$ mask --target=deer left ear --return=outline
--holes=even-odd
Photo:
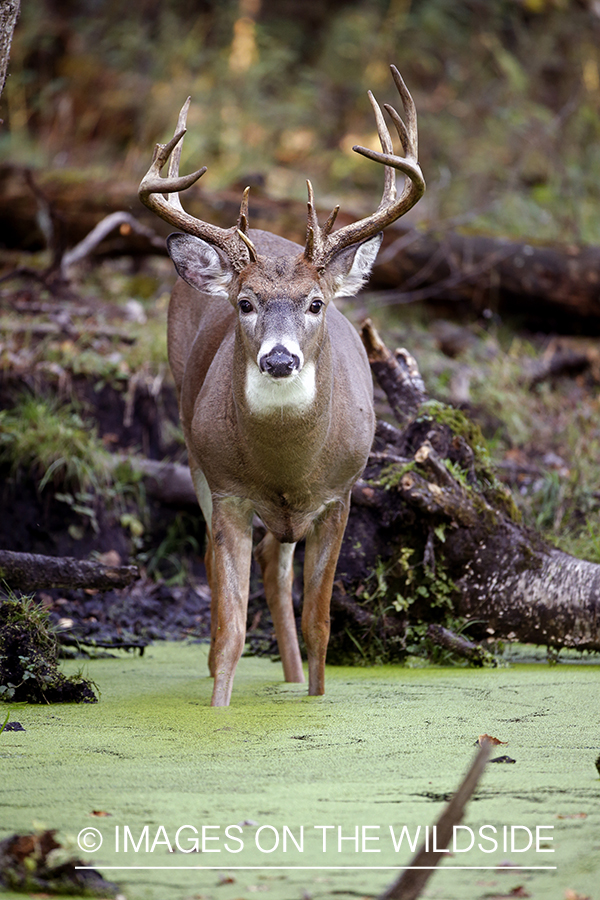
[[[334,297],[352,296],[356,294],[369,278],[373,266],[383,238],[383,233],[379,233],[374,237],[359,244],[351,246],[340,251],[335,255],[327,268],[327,274],[333,281]]]

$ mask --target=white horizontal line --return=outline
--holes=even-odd
[[[269,866],[233,866],[225,864],[220,866],[112,866],[100,865],[101,871],[110,870],[215,870],[219,871],[242,870],[257,870],[261,871],[280,870],[298,871],[313,870],[317,871],[326,870],[338,870],[342,871],[351,870],[371,871],[376,870],[396,871],[407,870],[434,870],[439,869],[445,871],[450,870],[509,871],[513,869],[521,871],[548,870],[556,870],[558,866],[523,866],[516,864],[512,866],[458,866],[446,865],[442,867],[436,866],[279,866],[275,865]],[[91,866],[74,866],[78,870],[91,870],[95,868]]]

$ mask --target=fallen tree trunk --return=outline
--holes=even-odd
[[[137,566],[109,566],[98,563],[65,557],[53,557],[42,555],[0,550],[0,580],[10,588],[26,592],[51,588],[84,588],[107,590],[128,586],[140,576]]]
[[[382,301],[389,304],[429,300],[455,304],[459,302],[479,311],[490,305],[500,314],[510,311],[530,319],[545,331],[556,330],[560,322],[562,334],[571,331],[575,320],[600,321],[600,247],[565,244],[539,246],[522,241],[466,234],[453,230],[408,231],[399,226],[389,228],[371,278],[371,287],[391,290]],[[93,179],[86,172],[50,171],[38,173],[12,165],[0,166],[0,243],[6,247],[32,251],[51,244],[57,267],[66,249],[84,240],[107,214],[124,216],[123,209],[132,211],[141,228],[124,227],[106,237],[93,252],[103,255],[140,255],[163,252],[161,241],[168,233],[168,228],[140,206],[136,184]],[[272,200],[257,190],[251,195],[251,225],[303,243],[306,208],[302,202]],[[191,214],[225,228],[237,220],[240,192],[236,189],[211,193],[199,188],[191,190],[187,203]],[[39,221],[53,222],[53,235],[42,234]],[[353,219],[347,211],[341,211],[338,220],[343,225]]]
[[[480,311],[489,306],[501,313],[511,312],[537,322],[544,331],[554,330],[560,322],[562,333],[569,333],[573,326],[573,320],[600,320],[600,248],[593,246],[559,245],[539,246],[531,243],[450,231],[439,237],[435,231],[421,233],[415,230],[410,234],[405,234],[383,247],[371,280],[372,287],[391,289],[386,304],[422,301],[462,302]]]
[[[364,477],[353,490],[353,505],[341,555],[332,606],[332,659],[361,655],[367,660],[400,658],[427,636],[427,625],[434,623],[454,629],[468,622],[469,638],[515,641],[582,650],[600,651],[600,566],[571,557],[544,541],[538,534],[522,525],[509,492],[495,477],[479,429],[458,410],[427,399],[415,361],[405,351],[389,352],[368,322],[362,332],[375,374],[396,410],[402,397],[401,428],[379,423],[375,446]]]
[[[62,252],[84,240],[107,215],[129,210],[142,225],[142,233],[126,228],[107,236],[100,246],[100,254],[148,254],[161,252],[154,239],[155,235],[167,236],[170,228],[143,207],[138,197],[136,182],[101,179],[85,171],[51,170],[36,172],[9,163],[0,166],[0,244],[11,249],[38,250],[53,242],[59,244]],[[303,230],[306,217],[306,205],[296,201],[276,201],[263,196],[258,189],[252,195],[252,227],[275,231],[294,240],[304,241]],[[227,228],[238,219],[241,192],[233,189],[212,193],[205,190],[192,188],[186,202],[192,215]],[[51,236],[42,232],[40,225],[40,206],[44,214],[42,221],[46,223],[51,219],[53,230],[60,232]],[[164,240],[162,252],[166,255]]]

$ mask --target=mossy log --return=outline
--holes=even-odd
[[[368,321],[363,327],[363,338],[375,375],[387,395],[401,427],[382,422],[378,424],[375,445],[363,479],[355,485],[351,514],[342,550],[332,605],[331,660],[362,654],[366,660],[399,658],[425,636],[437,643],[435,628],[427,633],[427,625],[467,622],[469,638],[526,642],[557,648],[600,651],[600,566],[573,557],[555,548],[522,524],[508,490],[496,479],[479,428],[458,410],[428,399],[415,361],[404,349],[391,354]]]

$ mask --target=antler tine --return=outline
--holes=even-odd
[[[311,182],[307,180],[308,199],[307,206],[308,211],[307,232],[305,251],[305,258],[312,262],[323,251],[324,241],[329,235],[336,220],[340,208],[337,204],[328,217],[324,225],[320,227],[314,201],[314,192]]]
[[[305,258],[310,261],[314,262],[316,257],[322,252],[322,231],[318,221],[314,200],[314,191],[310,180],[306,180],[308,194],[307,209],[307,233],[305,249]]]
[[[179,177],[179,168],[183,144],[183,138],[175,147],[170,157],[169,161],[168,176],[174,178]],[[191,100],[189,95],[180,111],[175,131],[175,134],[183,133],[184,137],[187,130],[187,116]],[[170,193],[167,197],[167,201],[182,212],[184,211],[178,193]]]
[[[208,170],[205,166],[195,172],[182,177],[178,174],[181,151],[180,143],[186,132],[185,124],[190,102],[188,98],[180,113],[176,133],[168,143],[156,145],[150,167],[139,185],[138,195],[142,203],[171,225],[187,233],[203,239],[223,250],[230,260],[236,271],[240,272],[251,261],[255,261],[257,257],[255,247],[245,233],[247,229],[247,213],[248,199],[246,190],[243,198],[238,223],[230,229],[224,229],[210,224],[192,216],[184,210],[178,195],[196,182]],[[171,157],[167,178],[161,175],[161,170]]]
[[[354,151],[374,161],[384,165],[384,184],[381,201],[376,211],[369,216],[329,234],[315,225],[314,200],[309,198],[309,216],[307,244],[305,254],[320,270],[324,270],[334,255],[342,249],[372,237],[407,212],[424,195],[425,183],[418,161],[417,115],[414,102],[396,66],[391,66],[391,73],[403,103],[405,123],[395,109],[387,104],[385,106],[396,128],[405,156],[394,155],[392,140],[381,109],[371,92],[369,96],[374,112],[381,148],[380,152],[356,145]],[[394,169],[405,174],[405,185],[400,197],[396,195]]]
[[[156,144],[154,151],[151,166],[140,184],[138,192],[143,203],[145,201],[142,196],[158,193],[169,193],[184,190],[193,185],[207,170],[206,166],[186,176],[178,176],[165,178],[160,175],[161,171],[177,144],[181,141],[185,134],[185,130],[175,134],[167,144]]]
[[[369,100],[374,111],[378,133],[382,151],[388,154],[393,154],[393,143],[382,113],[380,106],[371,91],[368,91]],[[394,170],[387,165],[384,170],[384,186],[381,200],[378,208],[382,208],[392,202],[396,200],[396,187]],[[352,150],[356,150],[355,146]]]
[[[241,202],[237,225],[238,235],[248,249],[251,262],[256,262],[258,258],[257,252],[255,247],[248,235],[249,224],[248,211],[250,186],[245,188]]]
[[[393,64],[390,68],[394,81],[402,99],[406,120],[406,127],[394,109],[395,118],[399,119],[402,124],[402,131],[407,134],[407,140],[416,161],[418,157],[418,135],[416,107],[412,97],[399,71]],[[399,134],[402,141],[402,135]]]
[[[247,248],[251,262],[258,262],[258,255],[255,246],[251,240],[247,235],[242,229],[238,228],[237,233],[239,237]]]
[[[245,188],[240,206],[240,210],[237,225],[238,229],[246,234],[249,226],[248,211],[250,186]]]
[[[330,233],[336,220],[340,207],[338,203],[334,208],[323,226],[321,230],[324,237],[328,236]]]

